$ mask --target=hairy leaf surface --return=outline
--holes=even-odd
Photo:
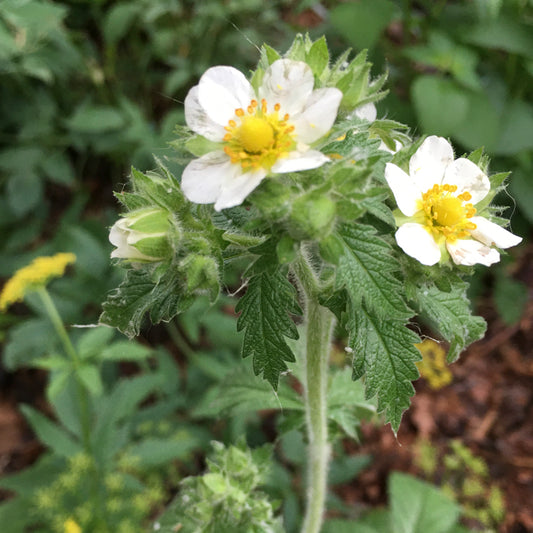
[[[420,355],[414,344],[420,342],[419,337],[402,323],[395,320],[387,320],[367,310],[364,306],[357,308],[351,305],[348,312],[347,328],[350,334],[349,343],[354,352],[354,369],[353,378],[358,379],[365,373],[366,397],[370,398],[377,395],[379,412],[386,411],[387,422],[391,423],[392,428],[397,431],[399,427],[403,411],[409,407],[411,396],[415,393],[411,382],[420,376],[414,362],[420,359]]]
[[[427,319],[436,330],[440,332],[450,344],[448,359],[451,362],[455,361],[466,347],[473,342],[483,337],[486,329],[486,321],[481,317],[472,315],[469,300],[466,294],[467,284],[461,281],[454,281],[449,292],[442,291],[435,286],[425,285],[416,288],[416,304],[419,309],[420,314]]]
[[[241,298],[236,307],[236,311],[241,313],[237,323],[238,331],[245,330],[242,351],[242,357],[253,356],[253,368],[256,375],[262,373],[264,378],[277,390],[279,374],[287,370],[286,361],[293,362],[295,357],[284,338],[298,339],[298,331],[288,313],[300,313],[295,297],[295,290],[282,272],[278,270],[273,273],[264,271],[252,277],[245,295]]]

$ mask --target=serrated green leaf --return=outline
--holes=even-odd
[[[144,269],[132,269],[127,272],[125,279],[120,286],[109,294],[107,300],[103,305],[103,312],[100,318],[100,322],[118,329],[130,338],[138,335],[145,315],[149,313],[153,323],[157,323],[163,320],[167,321],[184,310],[192,303],[192,299],[186,295],[181,287],[176,273],[167,273],[159,282],[154,282],[151,273]]]
[[[296,360],[290,348],[285,341],[284,336],[295,340],[299,337],[297,329],[288,313],[299,313],[300,311],[295,299],[295,290],[281,270],[271,273],[264,271],[251,278],[247,291],[236,306],[236,312],[241,313],[237,323],[237,331],[245,330],[242,348],[242,357],[253,356],[253,368],[256,375],[262,374],[265,379],[269,381],[273,388],[277,391],[279,374],[287,370],[286,361],[292,362]]]
[[[445,533],[457,522],[460,514],[460,507],[446,496],[436,487],[406,474],[394,472],[389,479],[389,491],[391,502],[391,523],[393,527],[393,533]]]
[[[409,407],[411,396],[415,393],[411,382],[420,376],[414,362],[420,360],[420,354],[414,345],[421,341],[417,335],[400,322],[393,320],[387,320],[370,313],[364,306],[357,308],[351,305],[347,314],[347,329],[349,333],[349,344],[354,353],[354,369],[353,378],[358,379],[365,373],[366,398],[370,398],[377,395],[378,403],[378,412],[386,411],[386,418],[396,433],[399,427],[403,411]]]
[[[404,321],[413,315],[402,298],[403,289],[402,285],[394,276],[394,272],[398,269],[397,264],[391,253],[391,247],[376,234],[376,230],[370,226],[360,224],[356,226],[343,225],[339,227],[338,233],[332,236],[332,252],[330,259],[338,264],[336,284],[337,289],[346,288],[353,305],[357,308],[363,303],[379,317]]]
[[[70,457],[82,451],[82,447],[80,443],[76,442],[65,430],[50,420],[38,411],[27,405],[23,405],[19,407],[41,442],[45,445],[49,447],[57,454],[64,457]]]
[[[432,327],[436,329],[450,344],[448,356],[448,361],[453,362],[458,358],[462,350],[471,343],[483,337],[486,327],[485,320],[481,317],[471,315],[470,302],[466,294],[467,284],[455,279],[449,292],[443,292],[435,286],[425,285],[416,287],[414,304],[423,318],[427,319]]]

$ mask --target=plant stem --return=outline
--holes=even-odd
[[[308,486],[306,508],[302,529],[302,533],[319,533],[323,522],[327,490],[328,468],[331,450],[328,440],[327,405],[328,366],[333,327],[333,316],[329,309],[321,306],[318,301],[319,283],[304,254],[299,259],[295,269],[306,297],[305,310],[306,341],[304,367],[304,395],[308,441],[307,482]]]
[[[82,434],[83,444],[86,452],[91,456],[90,431],[90,418],[87,392],[76,371],[81,365],[80,359],[78,354],[72,343],[61,318],[53,301],[45,287],[38,289],[38,293],[43,303],[47,313],[54,327],[54,328],[62,343],[65,351],[71,359],[76,379],[76,391],[81,414]]]

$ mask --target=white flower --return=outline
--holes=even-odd
[[[409,175],[394,164],[386,163],[385,177],[394,194],[399,209],[407,219],[396,232],[396,241],[405,252],[425,265],[433,265],[440,261],[443,253],[448,252],[455,264],[466,265],[483,264],[487,266],[499,261],[500,253],[491,246],[503,249],[517,245],[522,239],[483,217],[476,215],[476,206],[490,191],[490,180],[473,162],[464,158],[454,159],[452,147],[443,137],[429,136],[410,159]]]
[[[219,66],[208,69],[200,79],[198,85],[190,90],[185,100],[185,116],[187,124],[194,132],[220,144],[220,148],[190,162],[183,172],[182,189],[187,198],[196,203],[215,203],[215,209],[219,210],[241,204],[269,173],[284,173],[317,168],[330,160],[327,156],[309,146],[327,133],[333,125],[343,93],[335,88],[324,88],[313,90],[314,76],[309,66],[304,62],[282,59],[274,62],[265,72],[257,94],[241,72],[229,66]]]
[[[119,219],[111,228],[108,240],[117,248],[111,252],[111,258],[119,258],[134,261],[157,261],[163,259],[169,252],[168,232],[169,226],[167,211],[149,208],[133,212],[127,216]]]

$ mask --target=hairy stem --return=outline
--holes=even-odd
[[[319,533],[323,522],[327,490],[328,467],[330,458],[330,445],[328,441],[327,406],[328,363],[332,337],[333,323],[333,316],[329,309],[321,306],[318,301],[319,283],[304,254],[302,254],[295,269],[302,288],[306,296],[305,309],[306,344],[304,366],[304,396],[306,411],[306,421],[308,437],[307,490],[306,510],[301,533]]]

